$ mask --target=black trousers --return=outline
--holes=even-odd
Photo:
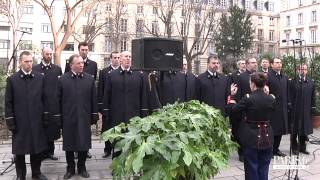
[[[102,133],[107,130],[113,127],[110,126],[110,122],[109,125],[106,121],[106,117],[104,114],[102,117],[102,126],[101,133]],[[104,153],[111,154],[111,153],[113,149],[113,144],[109,141],[105,141]]]
[[[54,155],[55,146],[54,141],[48,141],[48,149],[44,151],[43,155],[44,153],[44,156]]]
[[[300,135],[298,139],[299,139],[299,145],[300,145],[299,149],[298,149],[298,145],[297,140],[298,135],[297,133],[293,133],[291,138],[292,148],[294,150],[299,150],[305,151],[306,149],[306,142],[308,139],[309,138],[305,135]]]
[[[25,160],[25,156],[24,154],[22,155],[15,155],[15,162],[17,177],[25,177],[27,173]],[[41,174],[41,169],[40,171],[41,163],[41,154],[30,154],[30,159],[32,174],[32,176],[36,176]]]
[[[87,156],[87,152],[89,151],[79,151],[77,152],[78,154],[78,161],[77,166],[78,172],[80,172],[84,170],[86,170],[86,166],[85,165]],[[68,171],[74,172],[75,170],[75,160],[74,151],[66,151],[67,170]]]
[[[273,153],[275,153],[279,150],[280,142],[281,144],[282,135],[278,135],[280,136],[274,136],[274,142],[273,149]]]

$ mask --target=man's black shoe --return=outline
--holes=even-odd
[[[64,179],[70,179],[73,175],[74,177],[75,173],[70,171],[67,171],[63,178]]]
[[[287,155],[283,153],[279,150],[277,152],[273,152],[273,156],[277,156],[284,157]]]
[[[301,153],[307,155],[311,154],[305,149],[304,150],[300,150]]]
[[[111,154],[112,153],[105,152],[103,156],[101,157],[104,158],[108,158]]]
[[[39,180],[48,180],[47,177],[42,174],[38,174],[40,175],[32,175],[32,179]]]
[[[292,150],[292,152],[294,155],[298,155],[299,153],[300,152],[296,149]]]
[[[49,155],[48,154],[47,159],[56,160],[54,161],[58,160],[58,157],[57,157],[53,155]]]
[[[19,176],[17,176],[16,180],[26,180],[26,177],[24,176],[25,177]]]
[[[244,156],[242,155],[239,156],[239,161],[242,162],[244,162]]]
[[[90,152],[87,152],[87,158],[90,158],[88,159],[92,158],[92,156]]]
[[[82,169],[79,173],[78,171],[79,176],[83,177],[84,178],[89,178],[90,176],[86,169],[83,170]]]

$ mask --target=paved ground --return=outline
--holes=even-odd
[[[94,136],[93,147],[90,151],[93,155],[92,159],[88,160],[87,164],[87,168],[91,176],[90,179],[112,179],[109,166],[111,163],[111,158],[103,159],[101,157],[103,152],[103,148],[104,144],[99,141],[97,137]],[[320,179],[320,145],[308,144],[308,150],[314,154],[307,156],[302,156],[300,164],[308,166],[304,169],[299,171],[299,175],[300,179],[313,180]],[[43,162],[42,167],[42,171],[48,178],[53,180],[62,179],[65,172],[66,163],[65,162],[65,155],[62,149],[61,140],[56,143],[56,154],[60,159],[57,161],[53,161],[47,160]],[[213,179],[220,180],[227,180],[244,179],[243,164],[237,160],[237,156],[235,153],[230,160],[229,166],[225,169]],[[270,168],[269,179],[288,179],[286,170],[273,169],[274,166],[285,165],[286,163],[284,159],[276,159],[271,162]],[[6,162],[12,158],[11,151],[11,146],[10,142],[1,142],[4,144],[0,146],[0,159],[3,163],[0,163],[0,169],[1,171],[11,163]],[[15,178],[15,170],[13,165],[6,174],[0,176],[0,180],[10,180]],[[289,152],[289,136],[284,136],[283,140],[281,144],[281,150],[288,154]],[[320,138],[320,130],[315,130],[313,135]],[[30,171],[30,167],[28,164],[28,171],[27,178],[31,179]],[[81,179],[80,177],[76,176],[72,179]],[[30,158],[26,158],[28,163],[29,159]]]

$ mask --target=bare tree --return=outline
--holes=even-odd
[[[17,30],[19,29],[19,25],[22,17],[23,15],[23,5],[27,3],[29,1],[27,0],[13,0],[15,1],[9,0],[1,0],[0,3],[0,14],[4,15],[7,19],[9,24],[10,24],[12,31],[12,41],[11,46],[13,50],[14,50],[17,45],[16,39],[17,35]],[[15,53],[13,59],[7,63],[7,70],[12,64],[12,70],[15,71],[16,69],[16,57],[17,53],[16,52],[12,52]]]
[[[209,5],[205,3],[184,3],[181,9],[182,20],[175,20],[178,33],[183,42],[183,52],[188,64],[188,70],[190,71],[192,68],[192,62],[199,56],[204,54],[207,50],[209,45],[214,43],[214,35],[217,31],[218,23],[219,19],[216,15],[216,9],[213,5]]]
[[[58,19],[53,16],[52,8],[55,1],[58,1],[56,0],[51,0],[51,2],[49,2],[45,0],[34,0],[34,2],[35,2],[41,6],[47,14],[48,17],[50,21],[52,34],[53,36],[55,53],[54,54],[54,63],[60,65],[61,63],[61,53],[62,51],[65,47],[67,43],[70,36],[71,36],[75,26],[79,19],[82,14],[88,9],[92,8],[98,1],[99,0],[64,0],[64,4],[65,12],[64,18],[61,20]],[[59,39],[60,34],[61,34],[64,33],[61,39]]]
[[[104,3],[103,2],[99,2],[90,9],[85,10],[85,18],[86,22],[84,26],[77,31],[72,31],[72,35],[76,41],[81,42],[86,42],[90,44],[92,44],[97,37],[105,33],[106,26],[109,24],[106,21],[105,13],[105,9],[102,9],[104,5]]]

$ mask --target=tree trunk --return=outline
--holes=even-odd
[[[55,47],[54,60],[54,64],[61,66],[61,57],[62,49],[58,47],[56,49]]]

